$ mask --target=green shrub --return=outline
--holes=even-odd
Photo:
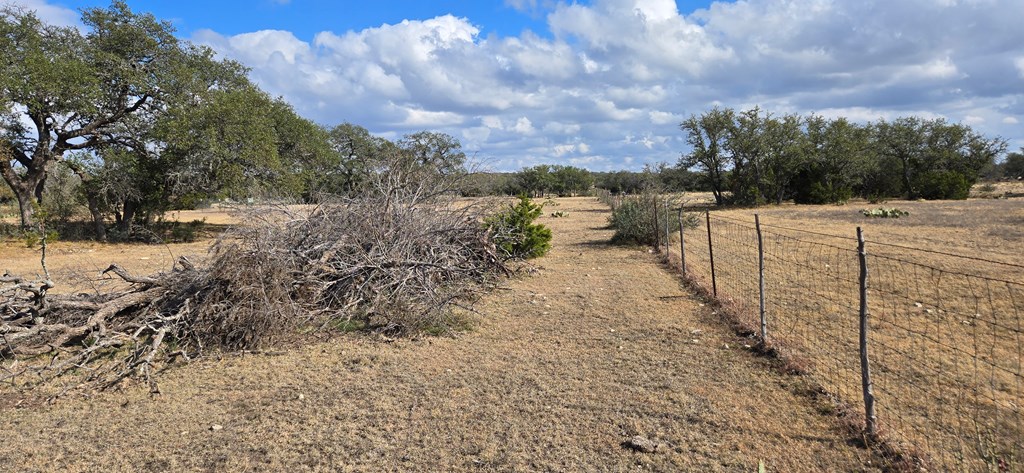
[[[610,225],[615,231],[611,241],[618,244],[654,245],[655,239],[655,230],[653,208],[653,199],[643,196],[638,196],[624,199],[614,210],[609,220]]]
[[[16,205],[16,196],[10,188],[5,182],[0,182],[0,204],[12,204]]]
[[[853,194],[852,190],[848,188],[820,182],[813,182],[805,187],[797,190],[794,199],[795,203],[816,205],[827,204],[838,204],[846,202],[851,198]]]
[[[171,228],[170,240],[174,242],[195,242],[201,235],[201,233],[205,226],[205,219],[199,219],[186,222],[174,222]]]
[[[145,226],[133,226],[132,235],[122,234],[115,228],[108,231],[108,238],[112,240],[135,241],[154,243],[190,243],[202,238],[207,226],[205,218],[188,221],[165,220],[161,219]]]
[[[972,184],[967,177],[960,173],[955,171],[930,171],[920,175],[915,181],[914,186],[919,197],[929,200],[949,199],[956,200],[963,200],[967,198]]]
[[[58,166],[48,174],[42,202],[38,210],[44,213],[47,225],[59,229],[67,225],[76,215],[87,214],[86,202],[80,179],[64,166]]]
[[[517,203],[502,211],[486,218],[485,223],[493,236],[496,247],[505,254],[508,258],[525,259],[542,256],[548,252],[551,246],[552,231],[544,225],[532,223],[542,214],[543,205],[535,204],[525,195],[521,195]]]
[[[363,320],[348,318],[344,318],[334,322],[335,329],[342,332],[353,332],[365,330],[368,324]]]
[[[28,248],[34,248],[41,245],[44,236],[45,235],[38,230],[28,230],[21,234],[27,249]],[[58,231],[46,229],[45,234],[46,242],[51,243],[59,240],[59,235]]]
[[[616,244],[654,245],[657,237],[665,232],[664,214],[665,201],[652,194],[644,194],[637,196],[626,197],[622,199],[618,206],[613,209],[609,224],[615,231],[611,241]],[[669,232],[677,232],[679,228],[679,222],[675,213],[670,213],[668,220]],[[659,219],[656,226],[654,211],[656,205],[659,212]],[[687,214],[687,227],[692,218]],[[669,204],[671,208],[677,204]]]

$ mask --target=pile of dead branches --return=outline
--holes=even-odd
[[[481,223],[485,209],[428,196],[396,186],[384,192],[312,206],[255,208],[245,213],[244,224],[224,234],[213,247],[209,262],[197,266],[182,258],[171,271],[144,277],[136,276],[113,264],[107,271],[131,283],[131,288],[108,294],[56,295],[46,293],[54,284],[49,281],[27,281],[11,274],[0,277],[0,380],[20,386],[74,371],[87,382],[109,386],[135,374],[151,381],[154,370],[176,359],[191,360],[211,348],[230,350],[259,349],[282,338],[355,323],[386,334],[447,328],[453,306],[470,302],[483,285],[508,272],[488,230]]]

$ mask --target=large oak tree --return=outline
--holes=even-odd
[[[178,41],[171,25],[148,14],[136,14],[122,1],[115,1],[107,8],[84,9],[82,16],[83,30],[45,24],[32,12],[14,7],[0,9],[0,72],[0,174],[18,199],[22,226],[30,226],[33,221],[33,201],[40,201],[48,173],[70,153],[78,151],[96,155],[111,148],[141,151],[151,145],[146,139],[166,112],[190,101],[196,101],[209,91],[230,88],[245,81],[243,68],[235,63],[216,60],[211,50]],[[75,168],[85,181],[91,178],[80,165]]]

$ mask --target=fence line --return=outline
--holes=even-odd
[[[988,262],[1004,273],[1018,265],[871,240],[868,234],[842,236],[771,225],[756,215],[753,222],[708,212],[699,219],[686,219],[681,207],[678,218],[698,225],[680,231],[677,257],[668,240],[662,244],[668,258],[678,258],[686,278],[705,288],[758,341],[773,347],[798,371],[805,372],[840,402],[848,406],[863,406],[860,424],[869,438],[879,438],[903,452],[910,452],[934,468],[967,471],[1024,471],[1024,320],[1024,282],[975,267]]]

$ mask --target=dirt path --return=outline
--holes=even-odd
[[[645,251],[608,246],[607,211],[592,199],[563,199],[557,208],[569,216],[544,221],[555,229],[555,248],[539,262],[538,274],[508,283],[509,288],[486,297],[477,308],[483,315],[473,330],[456,339],[436,338],[385,343],[354,335],[276,355],[233,356],[172,370],[162,377],[160,397],[150,398],[142,387],[59,402],[53,407],[5,408],[0,447],[0,469],[35,470],[400,471],[494,470],[501,471],[757,471],[759,459],[772,471],[870,471],[868,452],[846,445],[831,418],[816,412],[807,399],[792,393],[791,380],[773,373],[743,348]],[[629,451],[620,444],[637,434],[667,445],[660,453],[646,454]]]

